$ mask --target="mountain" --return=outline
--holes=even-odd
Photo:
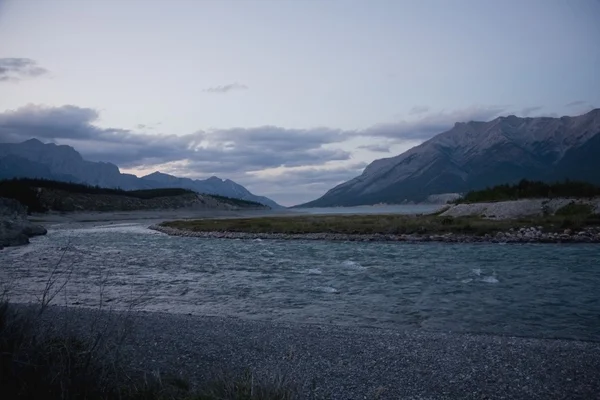
[[[137,187],[137,177],[130,174],[122,174],[117,166],[111,163],[86,161],[72,146],[58,145],[53,143],[45,144],[36,139],[31,139],[21,143],[0,143],[0,162],[7,164],[6,158],[12,159],[11,166],[14,177],[34,177],[63,180],[103,187],[120,187],[126,189],[142,189],[146,187]],[[43,166],[44,172],[37,171],[39,166]]]
[[[273,208],[280,208],[283,207],[267,197],[254,195],[244,187],[228,179],[223,180],[215,176],[209,178],[205,180],[195,180],[187,178],[181,178],[159,172],[155,172],[140,178],[155,187],[163,188],[172,187],[183,188],[193,190],[200,193],[213,194],[234,198],[258,202]]]
[[[115,164],[104,162],[94,162],[86,160],[71,146],[52,144],[45,144],[36,139],[31,139],[21,143],[0,143],[0,179],[4,179],[16,177],[41,178],[69,182],[79,183],[108,188],[120,188],[126,190],[168,188],[181,188],[190,189],[198,192],[258,202],[273,208],[282,208],[279,204],[268,198],[254,195],[242,186],[230,180],[224,180],[214,177],[204,180],[193,180],[186,178],[179,178],[158,172],[139,178],[135,175],[121,173],[119,169]]]
[[[9,179],[14,177],[23,176],[37,177],[43,179],[76,182],[78,181],[74,176],[70,175],[53,173],[48,169],[46,165],[32,161],[30,161],[25,158],[10,154],[0,158],[0,179]]]
[[[321,198],[296,207],[315,207],[348,206],[383,203],[421,202],[431,195],[446,193],[462,193],[504,183],[515,183],[523,179],[554,181],[567,179],[580,180],[600,184],[600,108],[580,116],[555,118],[544,117],[532,118],[521,118],[514,116],[500,117],[488,122],[473,121],[465,123],[456,123],[453,128],[395,157],[376,160],[366,167],[361,175],[330,190]]]

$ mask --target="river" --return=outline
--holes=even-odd
[[[56,289],[66,282],[65,288],[54,299],[53,303],[73,306],[125,308],[133,304],[136,309],[234,317],[290,322],[349,325],[542,337],[600,340],[600,246],[592,244],[562,245],[527,244],[515,245],[485,244],[402,243],[301,241],[254,241],[171,237],[147,229],[146,222],[51,228],[46,236],[34,238],[29,246],[0,250],[0,281],[9,288],[11,301],[33,301],[40,296],[55,265]]]

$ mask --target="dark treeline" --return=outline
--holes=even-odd
[[[600,187],[586,182],[574,181],[567,180],[562,182],[548,183],[537,181],[522,180],[517,184],[510,185],[508,184],[499,185],[481,190],[469,192],[456,202],[463,203],[484,202],[514,200],[530,198],[554,198],[565,197],[588,198],[600,196]]]
[[[41,179],[18,178],[7,180],[0,180],[0,197],[3,197],[15,199],[28,208],[29,212],[42,212],[47,211],[38,198],[38,193],[37,188],[43,188],[60,190],[71,193],[86,194],[109,195],[114,195],[132,197],[140,199],[149,199],[161,197],[175,196],[194,193],[193,191],[187,189],[173,188],[125,191],[120,189],[102,188],[98,186],[93,186],[67,182],[63,182]]]

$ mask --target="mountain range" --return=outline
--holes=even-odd
[[[40,178],[79,183],[108,188],[120,188],[126,190],[166,188],[183,188],[193,190],[199,193],[211,194],[258,202],[273,208],[283,207],[267,197],[254,195],[244,187],[228,179],[224,180],[214,176],[204,180],[195,180],[187,178],[181,178],[159,172],[155,172],[140,178],[134,175],[122,173],[115,164],[104,162],[94,162],[86,160],[71,146],[50,143],[46,144],[36,139],[32,139],[19,143],[0,143],[0,179],[19,177]]]
[[[581,116],[554,118],[549,117],[521,118],[514,116],[500,117],[488,122],[473,121],[464,123],[457,123],[450,129],[395,157],[376,160],[367,166],[361,175],[335,187],[318,199],[296,207],[316,207],[351,206],[384,203],[420,202],[426,200],[428,196],[446,193],[462,193],[504,183],[515,183],[523,179],[554,181],[567,179],[580,180],[600,185],[600,109],[595,109]]]

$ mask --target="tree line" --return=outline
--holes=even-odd
[[[566,180],[561,182],[550,183],[539,181],[532,181],[524,179],[516,184],[503,184],[481,190],[470,191],[456,202],[461,203],[467,203],[514,200],[532,198],[562,198],[567,197],[588,198],[600,196],[600,187],[586,182]]]

